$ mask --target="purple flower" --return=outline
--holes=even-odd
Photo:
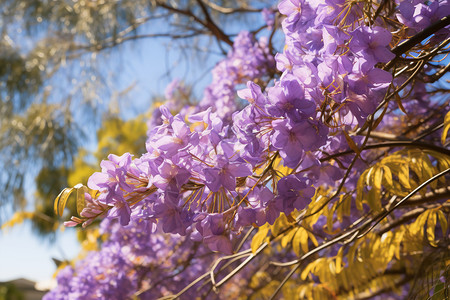
[[[360,95],[367,94],[371,90],[375,90],[384,89],[388,87],[392,80],[392,74],[386,71],[376,68],[364,71],[364,61],[359,64],[355,64],[353,73],[349,74],[348,79],[349,86],[356,94]]]
[[[267,102],[266,98],[261,91],[261,87],[251,81],[247,81],[247,89],[244,89],[237,91],[237,95],[241,98],[247,100],[250,104],[261,107],[262,108]]]
[[[234,191],[236,187],[236,177],[245,177],[252,174],[252,166],[244,161],[237,160],[232,158],[234,154],[231,149],[226,149],[231,146],[223,142],[216,148],[222,153],[215,155],[214,163],[214,167],[204,169],[203,171],[206,186],[213,192],[218,192],[221,186],[230,191]]]
[[[391,33],[387,29],[380,27],[376,26],[372,27],[362,26],[355,30],[352,34],[352,39],[349,45],[350,49],[359,56],[363,57],[369,64],[374,65],[378,62],[386,63],[395,57],[388,47],[392,37]]]
[[[123,199],[118,199],[114,204],[113,208],[110,210],[108,216],[112,218],[118,218],[121,225],[124,226],[129,224],[130,220],[131,210],[127,202]]]
[[[153,143],[154,147],[164,152],[166,156],[171,157],[182,149],[186,147],[190,141],[191,133],[189,128],[179,115],[175,116],[170,124],[172,130],[171,134],[160,137]]]
[[[108,157],[109,160],[103,160],[100,165],[102,168],[102,172],[96,172],[89,178],[88,183],[88,187],[92,189],[101,191],[106,190],[116,185],[120,185],[121,188],[126,191],[131,191],[132,187],[127,184],[125,176],[126,176],[127,170],[131,163],[131,156],[128,152],[119,157],[115,155],[111,154]]]
[[[284,22],[286,26],[289,30],[296,30],[300,27],[302,23],[314,18],[314,13],[310,7],[305,1],[299,0],[281,0],[278,5],[278,9],[280,13],[286,15],[287,17]]]
[[[300,115],[304,117],[309,117],[315,114],[315,110],[316,106],[315,103],[304,98],[304,90],[301,84],[294,76],[287,74],[285,78],[279,83],[281,84],[269,89],[268,95],[269,99],[273,105],[267,108],[269,114],[273,116],[280,117],[286,115],[292,118],[301,118]]]
[[[328,128],[321,124],[308,120],[295,123],[286,119],[280,119],[272,122],[274,130],[271,141],[274,148],[278,149],[286,167],[294,168],[299,163],[303,155],[304,151],[316,150],[326,142]]]
[[[398,12],[396,16],[399,21],[407,26],[412,35],[416,32],[422,30],[443,17],[450,15],[450,3],[447,1],[429,1],[403,0],[398,7]]]
[[[278,195],[276,198],[277,206],[281,209],[279,210],[283,212],[287,215],[291,213],[295,209],[299,210],[303,209],[308,205],[315,193],[315,189],[307,184],[304,180],[300,179],[294,175],[289,175],[282,178],[278,181],[277,187]]]

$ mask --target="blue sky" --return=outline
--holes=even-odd
[[[0,239],[0,281],[5,281],[20,278],[26,278],[35,281],[49,280],[56,269],[56,267],[51,258],[53,257],[58,259],[74,257],[80,249],[79,243],[77,242],[74,230],[67,230],[57,233],[57,241],[53,244],[34,235],[31,231],[30,224],[25,223],[9,229],[1,234]]]

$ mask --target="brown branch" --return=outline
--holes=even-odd
[[[429,83],[433,83],[437,81],[443,76],[450,70],[450,63],[444,67],[439,70],[439,71],[432,75],[426,78],[425,82]]]
[[[399,58],[400,56],[408,51],[412,48],[417,44],[420,43],[431,35],[449,25],[450,25],[450,16],[446,16],[423,30],[392,49],[391,50],[396,56],[383,67],[384,70],[387,70],[391,68]]]
[[[156,4],[160,7],[172,12],[192,18],[192,20],[196,22],[205,28],[220,41],[224,42],[231,46],[234,44],[225,33],[214,23],[210,17],[208,12],[203,2],[198,0],[200,6],[205,16],[206,21],[202,20],[191,11],[189,10],[184,10],[176,8],[165,3],[161,1],[156,1]]]
[[[216,11],[223,14],[229,14],[247,12],[251,13],[250,12],[254,13],[261,12],[261,9],[247,8],[242,7],[236,8],[231,8],[223,7],[217,4],[207,0],[203,0],[203,1],[207,6]]]
[[[233,42],[230,39],[215,23],[212,19],[205,5],[202,1],[203,0],[196,0],[199,5],[204,15],[206,20],[206,24],[205,26],[215,35],[217,39],[222,41],[226,43],[231,46],[233,46]]]
[[[375,144],[367,145],[361,148],[361,151],[364,150],[382,148],[389,147],[387,148],[402,147],[413,147],[421,149],[426,149],[435,151],[446,155],[450,157],[450,150],[442,147],[427,143],[415,141],[395,141],[393,142],[386,142]],[[320,159],[321,162],[327,161],[338,157],[355,153],[354,150],[347,150],[347,151],[336,153]]]

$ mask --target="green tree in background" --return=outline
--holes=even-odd
[[[52,232],[58,228],[59,224],[53,208],[53,199],[55,199],[62,187],[69,185],[75,185],[80,182],[86,182],[90,175],[94,172],[98,170],[98,166],[102,158],[108,153],[116,151],[126,151],[138,155],[145,152],[146,125],[144,114],[126,121],[117,116],[111,115],[104,118],[101,128],[97,132],[98,145],[96,151],[92,153],[86,149],[80,148],[77,158],[73,162],[73,168],[59,167],[43,167],[35,179],[37,189],[35,193],[35,211],[17,212],[11,220],[7,222],[5,227],[14,225],[21,222],[25,219],[31,219],[34,225],[33,230],[40,234],[44,234]],[[76,207],[70,207],[70,213],[76,213]]]

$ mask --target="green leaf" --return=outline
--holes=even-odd
[[[432,300],[440,300],[444,299],[445,287],[444,282],[438,282],[435,287],[433,291],[433,296],[429,299]]]

